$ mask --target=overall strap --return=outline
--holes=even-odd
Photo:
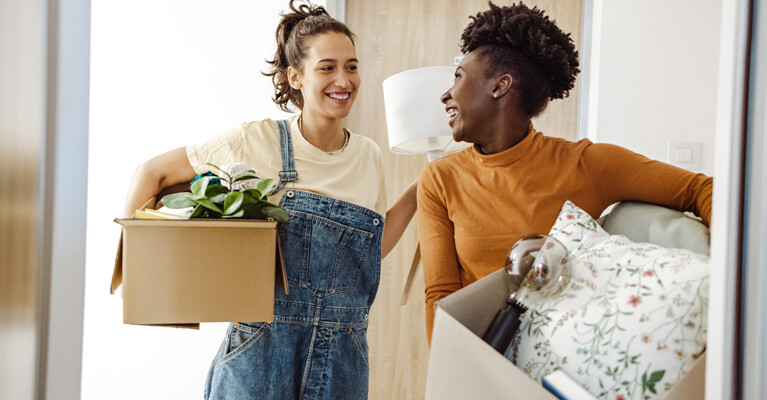
[[[283,189],[285,183],[295,181],[298,179],[298,175],[295,169],[292,144],[290,129],[289,120],[285,119],[277,121],[279,127],[280,137],[281,156],[282,164],[282,169],[279,173],[280,180],[276,187],[269,193],[272,195]]]

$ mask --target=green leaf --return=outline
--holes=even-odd
[[[195,206],[197,204],[195,200],[200,197],[188,192],[180,192],[178,193],[170,194],[162,197],[161,201],[166,207],[176,209],[191,207]]]
[[[208,186],[209,182],[213,177],[209,176],[203,176],[191,184],[191,191],[196,195],[200,196],[205,194]]]
[[[244,175],[235,179],[232,183],[237,182],[245,180],[255,179],[259,179],[259,177],[254,175]]]
[[[257,184],[256,189],[260,193],[262,194],[261,199],[263,199],[276,187],[278,182],[274,179],[263,179]]]
[[[210,197],[210,201],[211,201],[216,204],[223,204],[227,195],[227,193],[223,193],[212,197]]]
[[[648,377],[646,371],[642,376],[642,388],[643,392],[648,391],[654,394],[658,394],[656,392],[655,385],[662,379],[665,374],[665,370],[656,370]]]
[[[665,374],[665,370],[656,370],[650,375],[649,382],[654,383],[658,382],[662,379]]]
[[[243,218],[243,217],[245,214],[244,210],[241,209],[236,212],[230,215],[223,215],[222,218]]]
[[[243,207],[242,210],[244,213],[242,218],[253,219],[264,219],[268,218],[262,213],[261,206],[257,205],[252,205],[247,207]]]
[[[225,171],[216,165],[211,163],[205,163],[205,164],[214,168],[220,172],[218,173],[223,173],[228,178],[224,178],[228,181],[232,180],[231,179],[231,175],[230,175]],[[215,174],[218,175],[220,178],[220,175],[219,174]]]
[[[217,213],[222,214],[222,213],[221,209],[217,206],[213,202],[206,198],[202,198],[197,200],[198,204],[204,207]]]
[[[243,202],[244,194],[238,191],[233,191],[226,195],[224,202],[224,206],[223,215],[231,215],[239,210]]]
[[[221,168],[214,164],[210,163],[205,163],[205,165],[211,166],[220,171],[222,171]]]
[[[270,217],[280,222],[284,222],[288,221],[289,217],[289,213],[283,208],[275,205],[270,204],[262,206],[261,210],[265,216]]]
[[[196,218],[200,216],[202,216],[201,215],[205,209],[203,206],[199,205],[197,205],[193,211],[190,217],[191,218]]]
[[[207,197],[211,198],[217,195],[221,194],[225,194],[230,192],[231,191],[224,186],[219,184],[212,184],[207,187],[205,194]]]
[[[255,204],[262,200],[261,199],[261,193],[259,192],[255,189],[245,189],[247,190],[243,191],[244,197],[243,203],[246,204]]]

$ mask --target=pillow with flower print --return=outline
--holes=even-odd
[[[522,316],[520,332],[506,351],[506,356],[536,381],[560,367],[599,399],[659,399],[688,372],[706,346],[709,273],[708,257],[687,250],[663,248],[653,244],[632,242],[624,236],[608,234],[585,212],[567,200],[549,234],[562,242],[569,251],[571,277],[556,293],[545,297],[538,293],[531,293],[527,298],[528,311]]]

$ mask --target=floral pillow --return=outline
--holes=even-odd
[[[663,248],[652,244],[632,242],[624,236],[608,234],[584,211],[567,200],[549,234],[562,242],[569,251],[571,263],[571,277],[562,289],[546,298],[533,292],[527,298],[528,311],[522,317],[520,332],[506,352],[506,357],[536,380],[561,368],[597,397],[604,399],[646,399],[661,398],[692,366],[706,346],[709,274],[708,257],[687,250]]]

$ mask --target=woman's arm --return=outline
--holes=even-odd
[[[124,218],[132,217],[139,208],[162,189],[178,183],[192,181],[196,174],[187,157],[186,148],[182,147],[157,156],[139,166],[134,173],[130,182],[123,213]]]
[[[396,202],[386,213],[386,221],[381,246],[382,258],[386,257],[400,239],[415,213],[417,208],[417,200],[416,198],[418,181],[416,181],[407,188]]]
[[[705,224],[709,226],[711,218],[713,178],[700,173],[694,173],[672,165],[651,159],[618,146],[600,143],[591,145],[583,152],[582,159],[594,181],[598,191],[608,204],[624,200],[631,200],[660,205],[682,211],[689,211],[702,218]]]
[[[427,169],[422,173],[418,190],[418,214],[420,237],[420,248],[422,256],[423,272],[425,287],[425,308],[427,340],[430,346],[435,310],[435,303],[439,300],[460,289],[462,285],[460,270],[455,244],[454,226],[448,215],[447,206],[435,181]]]

